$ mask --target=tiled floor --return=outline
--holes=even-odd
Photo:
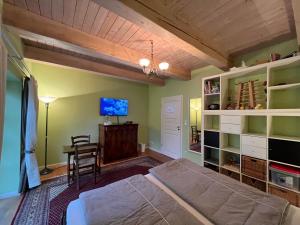
[[[10,225],[17,210],[20,203],[22,199],[22,196],[17,196],[19,197],[14,197],[6,199],[1,199],[0,202],[0,225]]]

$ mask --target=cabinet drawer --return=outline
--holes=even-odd
[[[242,154],[245,155],[261,159],[266,159],[267,157],[267,149],[265,148],[260,148],[253,146],[246,145],[242,145],[241,148]]]
[[[232,124],[240,125],[241,123],[241,116],[233,116],[225,115],[221,115],[221,123],[225,123]]]
[[[233,172],[223,168],[221,168],[221,173],[234,179],[240,181],[240,174],[238,173]]]
[[[261,148],[267,148],[267,138],[254,136],[242,135],[241,142],[242,140],[242,145],[246,145],[253,146]]]
[[[219,167],[208,163],[204,162],[204,167],[208,168],[217,172],[219,172]]]
[[[240,134],[241,132],[241,127],[240,125],[232,124],[225,123],[221,123],[221,132],[228,133],[236,134]]]
[[[264,160],[262,160],[246,156],[242,156],[242,173],[243,173],[252,177],[254,177],[262,180],[266,180],[267,168],[267,162]]]
[[[290,202],[290,203],[299,207],[299,194],[296,193],[279,187],[271,185],[269,185],[269,193],[273,194],[274,195],[278,196],[285,199]]]
[[[266,192],[266,182],[264,182],[257,180],[256,179],[245,176],[242,176],[242,182],[251,186],[260,190],[264,192]]]

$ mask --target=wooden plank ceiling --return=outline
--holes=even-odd
[[[154,40],[154,56],[161,61],[166,61],[170,63],[170,65],[176,65],[186,70],[194,69],[208,64],[200,61],[198,58],[164,40],[158,36],[141,28],[129,21],[108,10],[91,0],[38,0],[6,0],[5,2],[9,3],[55,21],[72,27],[84,32],[113,42],[134,50],[150,54],[150,43],[144,40]]]
[[[166,28],[171,25],[210,46],[225,55],[236,55],[246,51],[252,50],[268,44],[295,37],[295,24],[291,0],[196,0],[124,0],[119,0],[120,2],[151,20],[155,21]],[[97,2],[101,2],[108,5],[112,1],[96,0]]]
[[[189,71],[209,64],[205,57],[200,56],[174,41],[174,35],[161,35],[143,19],[134,19],[129,9],[133,10],[141,15],[149,21],[153,21],[168,32],[173,32],[180,38],[189,43],[193,43],[197,40],[211,51],[214,51],[227,61],[231,56],[243,53],[251,49],[255,49],[274,42],[295,37],[295,27],[291,0],[187,0],[103,0],[4,0],[4,15],[9,6],[13,6],[55,22],[59,23],[95,37],[100,38],[136,52],[146,55],[150,55],[150,45],[146,40],[154,40],[154,56],[159,61],[166,61],[178,71]],[[11,24],[11,18],[4,18],[4,22],[17,27],[17,24]],[[127,7],[125,11],[120,10],[120,4]],[[52,48],[58,48],[53,41]],[[52,50],[50,45],[46,50]],[[37,37],[36,42],[41,42]]]

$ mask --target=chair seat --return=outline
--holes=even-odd
[[[94,165],[95,163],[95,159],[94,157],[92,158],[86,158],[80,159],[78,163],[79,165],[79,167],[83,167],[91,165]],[[74,163],[76,167],[76,165],[77,161],[75,159]]]

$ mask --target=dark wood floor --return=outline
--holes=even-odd
[[[113,167],[121,163],[122,163],[137,159],[137,158],[150,157],[161,162],[166,162],[172,160],[172,158],[151,150],[149,149],[145,149],[147,150],[143,153],[140,152],[138,157],[122,160],[118,161],[108,164],[101,164],[102,169],[103,168],[107,168],[108,169]],[[41,176],[41,180],[43,181],[48,180],[53,178],[62,176],[67,175],[67,167],[66,165],[58,167],[54,168],[53,167],[54,171],[53,172],[47,175]]]

